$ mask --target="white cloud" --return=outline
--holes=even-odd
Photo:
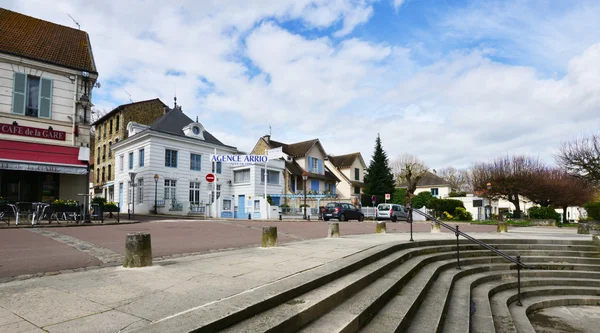
[[[393,5],[396,10],[398,10],[405,2],[405,0],[393,0]]]

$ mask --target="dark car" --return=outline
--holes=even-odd
[[[340,221],[354,220],[363,221],[364,219],[364,215],[360,209],[355,206],[351,204],[345,203],[328,203],[325,207],[324,217],[324,221],[328,221],[333,218],[333,219],[337,219]]]

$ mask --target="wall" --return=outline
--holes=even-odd
[[[351,167],[342,169],[341,170],[347,178],[351,180],[355,180],[355,168],[359,168],[359,180],[357,181],[364,182],[364,169],[361,163],[360,162],[359,158],[355,158],[355,159]]]

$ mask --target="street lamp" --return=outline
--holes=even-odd
[[[307,220],[306,207],[306,182],[308,178],[308,172],[304,171],[302,174],[304,191],[304,210],[303,219]]]
[[[486,219],[487,219],[491,218],[492,210],[492,200],[491,196],[489,192],[492,188],[492,184],[493,183],[489,182],[485,185],[487,185],[488,194],[489,206],[489,218],[486,210]]]
[[[414,195],[413,193],[409,193],[409,210],[408,221],[410,225],[410,240],[411,242],[414,241],[413,238],[413,208],[412,203]]]
[[[156,174],[154,175],[155,185],[155,201],[154,210],[154,214],[157,214],[157,185],[159,178],[158,174]]]
[[[132,208],[130,216],[127,218],[131,220],[131,216],[135,217],[134,216],[135,200],[135,181],[136,173],[134,172],[129,172],[131,184],[132,198]]]

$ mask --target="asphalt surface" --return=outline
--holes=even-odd
[[[144,223],[124,225],[52,228],[52,232],[70,237],[69,243],[61,242],[26,229],[0,230],[0,277],[12,277],[25,274],[31,274],[102,265],[101,261],[90,252],[80,251],[92,247],[96,247],[101,250],[123,255],[125,251],[124,245],[127,234],[133,232],[151,232],[153,256],[160,257],[177,254],[203,252],[214,250],[256,246],[261,244],[262,226],[273,225],[278,226],[278,241],[283,243],[308,239],[323,238],[327,233],[327,223],[322,221],[304,222],[271,221],[267,222],[257,222],[245,220],[233,221],[155,220],[148,218]],[[372,222],[340,222],[340,236],[349,235],[375,233],[375,226]],[[495,231],[496,226],[470,225],[464,224],[459,228],[465,232],[486,232]],[[387,226],[388,232],[409,232],[410,226],[405,222],[392,223],[388,221]],[[414,233],[430,232],[430,223],[413,223]]]

